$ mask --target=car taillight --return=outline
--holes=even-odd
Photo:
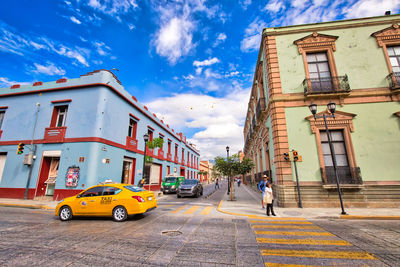
[[[144,202],[144,199],[142,197],[138,196],[133,196],[131,197],[135,199],[139,202]]]

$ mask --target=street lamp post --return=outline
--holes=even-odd
[[[145,167],[146,153],[147,143],[149,139],[149,135],[147,133],[143,135],[144,143],[144,151],[143,166],[142,174],[143,184],[144,186],[144,173]],[[149,186],[149,191],[150,189],[150,185]],[[149,183],[150,184],[150,180]]]
[[[326,115],[324,114],[321,116],[316,115],[317,111],[317,105],[313,103],[309,106],[309,108],[314,117],[315,121],[319,118],[323,118],[324,120],[325,127],[329,145],[331,151],[331,155],[334,169],[337,186],[338,193],[342,211],[341,213],[342,215],[346,215],[344,208],[341,191],[340,187],[338,174],[337,169],[337,165],[335,153],[333,145],[331,141],[331,137],[329,132],[327,123],[326,118],[334,118],[335,120],[335,112],[336,104],[332,102],[331,102],[327,104],[328,111],[329,110],[330,111],[332,115]]]
[[[227,195],[231,194],[230,193],[230,178],[228,175],[228,188]],[[227,164],[229,160],[229,146],[226,146],[227,156]]]

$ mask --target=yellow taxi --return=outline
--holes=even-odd
[[[151,210],[157,207],[157,202],[154,193],[129,184],[101,184],[89,188],[75,196],[66,198],[60,202],[58,204],[55,210],[55,215],[59,217],[61,221],[65,221],[69,220],[74,216],[112,216],[115,221],[120,222],[126,220],[129,215],[137,214],[141,214]]]

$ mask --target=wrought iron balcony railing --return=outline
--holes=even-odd
[[[400,87],[400,72],[392,72],[385,78],[388,80],[389,84],[389,88],[392,90],[399,89]]]
[[[265,106],[265,98],[260,98],[258,101],[256,109],[256,113],[257,119],[258,119],[262,111],[264,111],[266,107]]]
[[[339,184],[350,184],[359,185],[363,184],[361,176],[360,169],[359,167],[350,168],[352,167],[344,167],[338,166],[337,169],[339,181]],[[334,167],[326,167],[320,169],[323,182],[323,184],[327,185],[332,184],[336,184],[336,179],[334,169]]]
[[[307,95],[318,94],[322,94],[343,93],[350,92],[350,86],[348,80],[348,76],[347,75],[343,76],[332,77],[318,78],[311,78],[303,80],[304,94]]]

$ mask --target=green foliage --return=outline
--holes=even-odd
[[[150,156],[145,156],[145,163],[152,163],[153,162],[153,158]]]
[[[209,173],[205,171],[198,171],[198,174],[201,175],[206,175]]]
[[[151,141],[147,142],[147,147],[150,149],[158,148],[162,148],[163,146],[164,140],[161,138],[155,138]]]
[[[243,174],[243,175],[251,171],[251,170],[254,166],[254,164],[251,159],[246,158],[241,161],[240,160],[240,156],[237,154],[234,155],[227,158],[228,159],[221,157],[217,157],[213,160],[215,160],[215,164],[214,166],[218,172],[225,176],[231,177],[236,175]]]

